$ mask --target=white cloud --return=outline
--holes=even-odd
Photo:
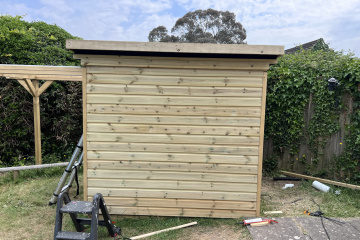
[[[170,29],[178,18],[182,16],[188,11],[211,8],[224,11],[230,11],[235,13],[238,21],[242,23],[247,32],[247,44],[268,44],[285,45],[288,49],[296,44],[305,43],[323,37],[326,42],[331,42],[331,46],[337,49],[358,48],[357,44],[360,27],[360,0],[354,0],[301,0],[229,0],[225,1],[213,0],[107,0],[100,1],[96,0],[79,0],[75,1],[67,0],[0,0],[0,12],[15,15],[26,15],[25,19],[29,21],[34,20],[39,20],[51,23],[55,23],[72,34],[87,39],[110,40],[147,41],[148,33],[155,27],[163,25]]]

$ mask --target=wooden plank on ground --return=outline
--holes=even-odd
[[[239,165],[219,164],[197,163],[180,163],[152,162],[146,162],[136,161],[134,162],[130,161],[123,160],[119,161],[88,161],[88,169],[92,169],[97,170],[97,169],[106,170],[133,170],[168,171],[189,172],[193,172],[212,173],[210,172],[219,173],[226,173],[257,174],[257,166],[253,165]]]
[[[88,169],[87,171],[88,175],[88,179],[94,178],[97,179],[125,179],[148,180],[173,180],[177,181],[180,179],[184,181],[202,181],[207,182],[211,181],[215,182],[236,183],[257,183],[257,175],[239,174],[235,174],[229,173],[225,174],[221,173],[209,173],[187,172],[177,172],[155,171],[148,171],[116,170],[104,170],[96,169],[98,170]]]
[[[344,187],[354,189],[360,190],[360,186],[356,185],[348,184],[325,179],[314,177],[304,175],[290,172],[284,171],[279,171],[282,173],[286,175],[300,178],[307,179],[315,181],[317,181],[321,182],[325,184],[330,184],[332,185]]]
[[[214,200],[197,200],[195,201],[191,199],[170,199],[142,198],[134,198],[112,197],[104,197],[107,206],[111,206],[134,207],[134,206],[141,207],[154,207],[165,206],[168,208],[182,208],[205,209],[221,209],[226,210],[230,209],[237,210],[255,210],[255,202],[228,201]],[[92,201],[92,198],[88,197],[88,201]]]
[[[190,106],[194,105],[199,106],[233,106],[238,107],[242,106],[251,107],[257,107],[261,106],[261,98],[255,98],[227,97],[193,97],[171,96],[152,96],[130,95],[122,95],[100,94],[91,94],[87,93],[87,103],[106,104],[132,104],[159,105],[165,105]]]
[[[114,188],[111,189],[107,188],[98,188],[88,187],[88,194],[93,195],[97,193],[101,193],[105,196],[112,197],[134,197],[139,198],[143,197],[154,198],[161,198],[190,199],[194,199],[194,202],[196,199],[215,200],[243,201],[256,201],[256,193],[252,193],[234,192],[236,193],[228,192],[200,191],[178,190],[173,190],[151,189],[136,189]]]
[[[203,116],[205,117],[195,116],[168,116],[134,115],[126,115],[104,114],[87,114],[88,123],[115,123],[136,124],[140,124],[177,125],[192,125],[209,126],[219,126],[256,127],[260,127],[260,118],[240,117],[211,117]]]
[[[200,163],[223,164],[237,164],[256,165],[258,162],[258,156],[234,155],[223,155],[203,154],[199,154],[167,153],[158,153],[144,152],[146,153],[138,152],[120,152],[98,151],[88,151],[87,155],[88,161],[95,160],[111,160],[120,161],[124,160],[139,161],[146,161],[153,162],[151,161],[174,162],[185,162]]]
[[[110,104],[88,104],[87,109],[87,113],[100,113],[125,114],[160,115],[171,115],[194,116],[213,116],[236,117],[260,117],[261,113],[260,107],[224,107],[226,106],[218,107],[208,106],[204,107],[194,106],[179,106],[157,105],[153,106],[149,105],[142,105]]]
[[[235,136],[210,136],[188,135],[166,134],[131,134],[121,133],[123,134],[115,133],[100,133],[102,132],[93,133],[89,132],[87,136],[88,141],[93,142],[122,142],[129,143],[127,142],[136,143],[160,143],[193,144],[197,144],[220,145],[241,145],[246,146],[250,145],[257,146],[259,145],[259,137]]]
[[[259,136],[259,127],[220,127],[213,128],[205,126],[185,126],[163,125],[156,125],[134,124],[100,123],[88,123],[87,128],[88,132],[111,133],[125,133],[160,134],[199,135],[212,135],[235,136]]]
[[[253,88],[262,87],[262,79],[260,75],[251,74],[235,71],[237,72],[231,74],[227,72],[226,73],[210,72],[201,73],[197,72],[196,76],[194,76],[194,71],[181,73],[180,76],[175,74],[171,71],[166,72],[164,68],[161,73],[156,72],[152,75],[138,75],[141,74],[153,74],[146,69],[140,71],[132,68],[109,69],[104,67],[96,71],[101,71],[105,74],[95,73],[91,73],[91,66],[88,69],[88,82],[94,84],[112,84],[135,85],[181,86],[216,87],[244,87]],[[106,69],[111,72],[105,72]]]
[[[219,96],[232,97],[262,97],[262,88],[232,87],[198,87],[176,86],[143,85],[136,85],[114,84],[93,84],[89,83],[87,86],[87,93],[104,94],[127,95],[135,95],[174,96],[206,96],[215,97]]]
[[[144,145],[143,143],[120,143],[98,142],[87,142],[88,150],[101,151],[101,150],[127,152],[149,152],[172,153],[185,153],[208,154],[213,154],[236,155],[246,155],[257,156],[260,149],[256,146],[229,146],[207,145],[201,145],[179,144],[158,144],[148,143]]]
[[[205,182],[184,181],[178,180],[179,181],[151,180],[143,180],[121,179],[88,179],[88,187],[113,188],[124,188],[147,189],[160,189],[183,190],[211,191],[232,192],[249,192],[256,193],[256,183],[239,183]]]

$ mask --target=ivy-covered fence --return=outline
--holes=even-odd
[[[319,50],[315,51],[303,51],[281,57],[276,65],[272,66],[268,75],[268,86],[265,133],[264,166],[264,171],[272,171],[278,169],[285,169],[291,171],[352,182],[360,182],[360,94],[358,87],[360,80],[360,60],[352,55],[330,50]],[[336,78],[340,84],[331,92],[328,87],[329,78]]]

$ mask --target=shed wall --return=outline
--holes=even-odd
[[[86,116],[87,178],[85,194],[90,201],[97,191],[103,194],[111,214],[236,218],[243,216],[255,216],[259,210],[261,175],[262,146],[266,84],[266,72],[269,66],[269,60],[141,57],[120,56],[76,55],[86,67]]]

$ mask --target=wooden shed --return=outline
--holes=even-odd
[[[67,40],[67,48],[73,50],[75,59],[80,59],[85,68],[84,81],[84,149],[85,153],[84,176],[84,195],[86,200],[91,199],[97,191],[103,194],[111,214],[235,218],[243,216],[258,216],[260,212],[261,178],[267,75],[268,65],[276,63],[278,56],[284,53],[284,46],[195,44],[185,43],[153,43]]]

